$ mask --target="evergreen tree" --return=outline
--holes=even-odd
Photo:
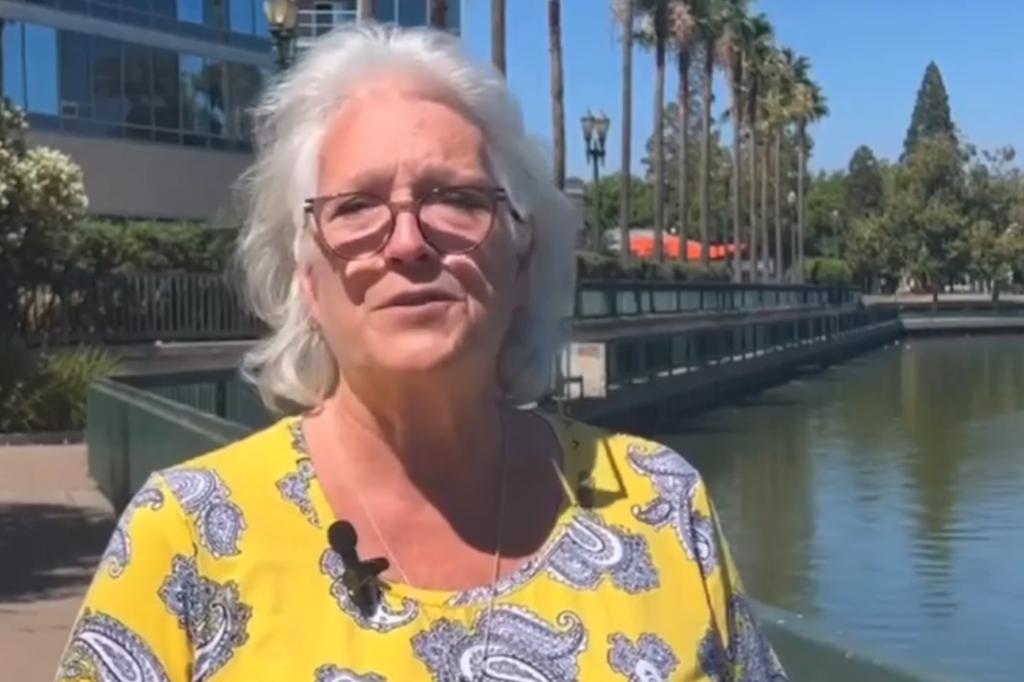
[[[848,215],[855,218],[880,213],[884,207],[884,191],[883,180],[878,161],[870,147],[862,145],[854,153],[849,164],[845,190],[845,204]]]
[[[952,119],[948,95],[939,68],[934,62],[930,62],[926,69],[922,83],[918,92],[910,126],[906,136],[902,160],[910,156],[915,150],[922,139],[939,135],[947,136],[956,143],[955,126]]]

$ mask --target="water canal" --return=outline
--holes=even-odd
[[[890,658],[966,680],[1019,682],[1024,666],[1024,337],[994,336],[950,339],[908,339],[820,373],[810,374],[734,405],[660,427],[649,434],[680,449],[702,471],[712,491],[749,591],[765,602],[810,615]]]

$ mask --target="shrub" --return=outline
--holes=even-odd
[[[826,286],[849,286],[853,281],[853,272],[849,264],[844,260],[828,258],[810,258],[805,265],[805,280],[810,283]]]
[[[0,432],[66,430],[82,429],[85,424],[86,389],[93,380],[115,373],[118,366],[117,360],[102,349],[86,347],[33,354],[17,341],[7,340],[0,344],[5,362],[0,364]]]
[[[693,282],[707,282],[728,281],[730,277],[728,266],[723,263],[714,263],[708,268],[699,263],[676,261],[672,260],[661,263],[647,259],[633,259],[624,268],[617,257],[589,251],[577,251],[577,275],[579,279],[612,280],[624,279],[633,280]]]

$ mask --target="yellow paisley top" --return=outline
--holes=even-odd
[[[290,418],[220,450],[153,475],[124,512],[103,557],[59,665],[57,679],[103,682],[228,681],[348,682],[492,680],[542,682],[585,680],[683,681],[773,681],[786,679],[767,641],[759,634],[700,476],[680,455],[656,443],[596,429],[564,418],[545,416],[559,437],[564,453],[563,479],[572,495],[543,549],[519,570],[500,581],[493,609],[488,610],[490,588],[447,593],[390,583],[378,607],[366,616],[353,605],[341,583],[342,561],[327,545],[326,529],[334,519],[305,449],[300,418]]]

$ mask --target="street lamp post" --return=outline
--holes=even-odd
[[[279,71],[285,71],[290,65],[294,56],[298,7],[297,0],[264,0],[264,10],[277,55],[276,64]]]
[[[600,235],[600,217],[599,166],[603,163],[606,153],[605,145],[610,123],[609,118],[602,112],[595,116],[589,111],[580,119],[585,142],[587,159],[592,164],[593,174],[593,234],[592,238],[594,242],[592,246],[596,249],[601,242]],[[629,244],[622,244],[619,248],[628,249]]]

